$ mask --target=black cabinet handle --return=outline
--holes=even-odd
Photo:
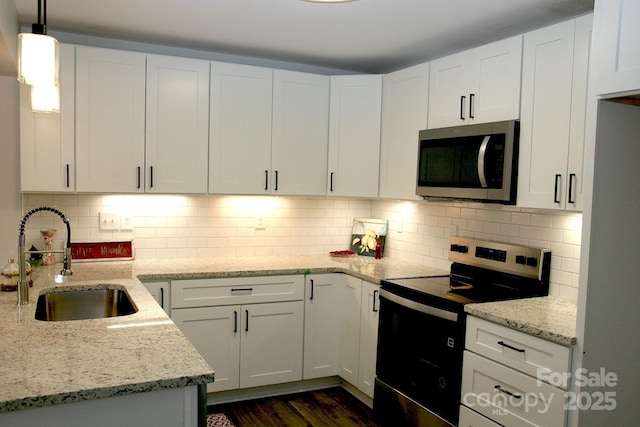
[[[514,398],[519,399],[523,396],[516,394],[503,388],[502,387],[501,385],[495,385],[494,388],[501,392],[506,394]]]
[[[234,310],[234,333],[237,333],[238,331],[238,312]]]
[[[264,190],[267,191],[268,191],[268,170],[265,170],[265,186]]]
[[[572,173],[569,176],[569,181],[568,198],[568,202],[571,203],[575,203],[575,199],[573,197],[573,182],[576,177],[576,174]]]
[[[160,304],[162,308],[166,308],[164,306],[164,288],[162,287],[160,287]]]
[[[249,287],[250,288],[231,288],[231,292],[252,292],[253,288]]]
[[[66,164],[66,187],[69,188],[70,186],[70,165],[68,164]]]
[[[465,120],[464,113],[465,109],[465,105],[466,95],[465,97],[464,95],[460,97],[460,118],[461,120]]]
[[[556,174],[555,176],[554,191],[554,203],[560,203],[559,196],[559,182],[561,178],[561,176],[560,174]]]
[[[313,300],[314,296],[314,281],[312,278],[310,281],[310,300]]]
[[[475,118],[474,111],[474,102],[475,94],[471,93],[470,96],[470,101],[469,116],[472,120],[473,119]]]
[[[276,169],[275,174],[275,184],[274,191],[278,191],[278,172]]]
[[[249,311],[247,310],[245,310],[246,316],[245,328],[245,332],[248,332],[249,328]]]
[[[148,187],[153,188],[153,166],[150,166],[150,186]]]
[[[372,311],[374,312],[378,312],[379,311],[377,307],[376,306],[377,295],[379,292],[378,290],[374,290],[373,295],[373,307]]]
[[[520,349],[505,343],[504,341],[498,341],[498,344],[502,346],[518,352],[524,353],[525,351],[525,349]]]
[[[330,174],[330,190],[331,192],[335,191],[333,189],[333,180],[334,174],[332,171]]]
[[[137,167],[137,189],[140,189],[141,187],[141,167]]]

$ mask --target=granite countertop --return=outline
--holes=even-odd
[[[465,305],[465,310],[468,314],[553,342],[570,347],[576,344],[576,320],[577,306],[575,302],[549,296],[516,300],[484,303],[470,304]]]
[[[0,413],[35,407],[207,383],[213,381],[213,371],[146,290],[140,280],[162,280],[267,275],[343,272],[375,283],[388,278],[446,275],[448,271],[386,259],[376,260],[370,257],[333,258],[327,255],[307,256],[150,260],[73,263],[74,274],[61,284],[54,282],[61,265],[37,268],[34,272],[34,286],[30,290],[30,304],[18,307],[16,292],[0,292],[0,340],[2,347],[0,354]],[[39,293],[58,286],[91,288],[105,284],[124,286],[139,309],[135,314],[113,318],[49,322],[37,321],[34,317],[36,303]]]

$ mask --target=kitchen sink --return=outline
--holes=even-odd
[[[104,289],[89,289],[57,291],[50,293],[41,294],[38,298],[35,313],[35,319],[45,321],[60,321],[103,318],[129,315],[139,311],[125,290],[113,287]]]

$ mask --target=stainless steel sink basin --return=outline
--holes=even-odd
[[[103,318],[129,315],[138,311],[125,289],[109,288],[107,289],[88,289],[59,291],[43,294],[38,297],[35,314],[36,320],[49,321],[58,321]]]

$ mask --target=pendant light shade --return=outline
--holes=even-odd
[[[58,42],[55,38],[44,34],[20,33],[18,37],[18,49],[19,53],[18,70],[18,81],[31,85],[54,85],[59,83],[59,65]]]
[[[38,0],[37,7],[37,14],[38,22],[32,25],[32,33],[20,33],[18,37],[18,81],[31,85],[57,85],[59,82],[59,66],[58,43],[56,39],[47,35],[46,22],[46,0],[44,0],[44,14],[42,12],[42,0]],[[44,15],[44,20],[40,19]]]
[[[58,85],[39,84],[31,86],[31,110],[35,112],[48,113],[56,113],[60,112],[60,93]]]

